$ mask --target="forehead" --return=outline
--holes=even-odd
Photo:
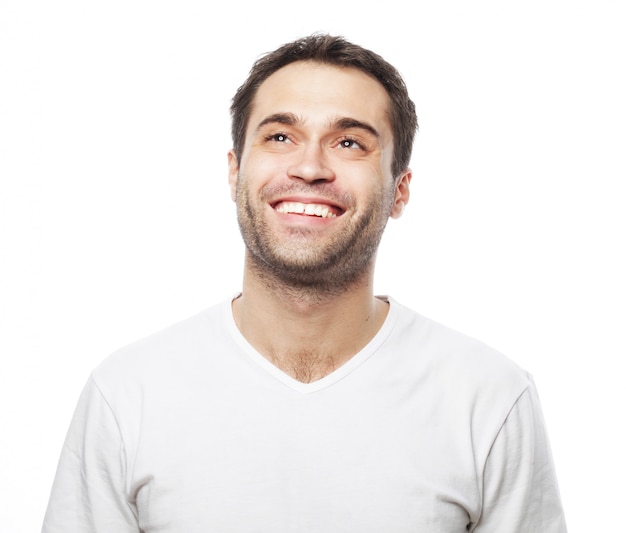
[[[381,131],[390,134],[389,113],[390,99],[384,87],[373,77],[356,68],[335,66],[312,61],[298,61],[281,68],[271,75],[261,84],[254,98],[249,126],[253,129],[265,117],[271,114],[284,112],[293,113],[299,116],[306,122],[343,117],[348,117],[374,124]]]

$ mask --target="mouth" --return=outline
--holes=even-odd
[[[297,201],[280,201],[271,206],[278,212],[284,214],[297,215],[324,218],[335,218],[343,214],[343,209],[331,204],[310,202],[312,203],[308,203]]]

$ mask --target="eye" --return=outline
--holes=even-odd
[[[265,138],[266,141],[271,141],[280,143],[284,143],[289,141],[289,138],[286,134],[282,133],[272,133],[274,134],[267,135]]]
[[[340,148],[364,150],[365,149],[363,145],[358,141],[352,138],[346,137],[339,140],[338,145]]]

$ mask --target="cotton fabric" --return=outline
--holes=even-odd
[[[246,341],[234,323],[230,300],[112,354],[92,372],[81,396],[63,448],[43,528],[43,533],[209,533],[213,532],[252,533],[397,533],[565,533],[566,529],[548,439],[534,382],[528,373],[489,346],[440,325],[391,300],[387,319],[373,340],[343,366],[314,383],[300,383],[271,364]]]

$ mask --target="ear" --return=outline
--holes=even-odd
[[[237,186],[238,180],[239,164],[237,156],[234,150],[230,149],[228,153],[229,182],[231,194],[231,198],[234,202],[236,199]]]
[[[399,218],[402,214],[406,205],[409,201],[410,193],[409,187],[412,176],[412,171],[408,168],[397,178],[397,182],[395,188],[395,194],[394,201],[390,215],[390,217],[395,219]]]

